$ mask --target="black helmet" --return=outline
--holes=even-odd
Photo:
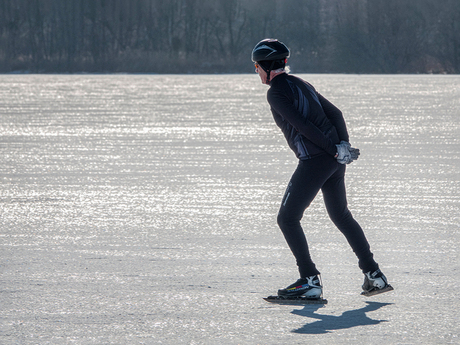
[[[265,61],[282,60],[286,59],[290,56],[290,52],[286,45],[276,39],[264,39],[257,44],[254,48],[252,52],[252,61],[255,62]]]

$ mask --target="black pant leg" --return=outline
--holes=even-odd
[[[316,196],[325,180],[328,176],[322,172],[320,159],[316,158],[304,161],[299,161],[299,165],[291,178],[282,201],[277,220],[280,228],[296,260],[299,270],[300,276],[305,277],[320,274],[311,258],[306,238],[300,222],[306,209]]]
[[[378,264],[374,261],[372,252],[370,250],[370,246],[361,227],[353,217],[348,208],[347,203],[345,183],[344,179],[346,166],[337,163],[338,167],[337,171],[326,181],[322,187],[322,191],[324,200],[329,216],[339,230],[343,233],[359,260],[359,266],[363,272],[373,271],[378,269]]]

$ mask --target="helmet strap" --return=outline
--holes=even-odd
[[[268,70],[266,70],[267,77],[266,82],[266,84],[269,84],[270,80],[270,75],[275,63],[275,60],[273,60]]]

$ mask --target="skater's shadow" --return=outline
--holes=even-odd
[[[393,303],[365,302],[369,305],[359,309],[347,311],[338,316],[317,314],[315,313],[321,306],[307,305],[301,310],[295,310],[290,313],[311,318],[318,319],[316,322],[309,323],[298,329],[293,330],[294,333],[309,334],[321,334],[328,333],[333,330],[346,329],[358,326],[375,325],[388,320],[375,320],[368,317],[365,313],[377,310],[385,306],[390,305]]]

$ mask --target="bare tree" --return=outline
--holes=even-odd
[[[423,72],[429,71],[455,73],[460,73],[460,3],[456,0],[346,0],[168,0],[64,0],[0,0],[0,71],[28,70],[50,72],[102,71],[151,72],[250,72],[253,68],[249,60],[251,48],[262,38],[278,37],[292,48],[291,65],[296,71],[380,73]]]

